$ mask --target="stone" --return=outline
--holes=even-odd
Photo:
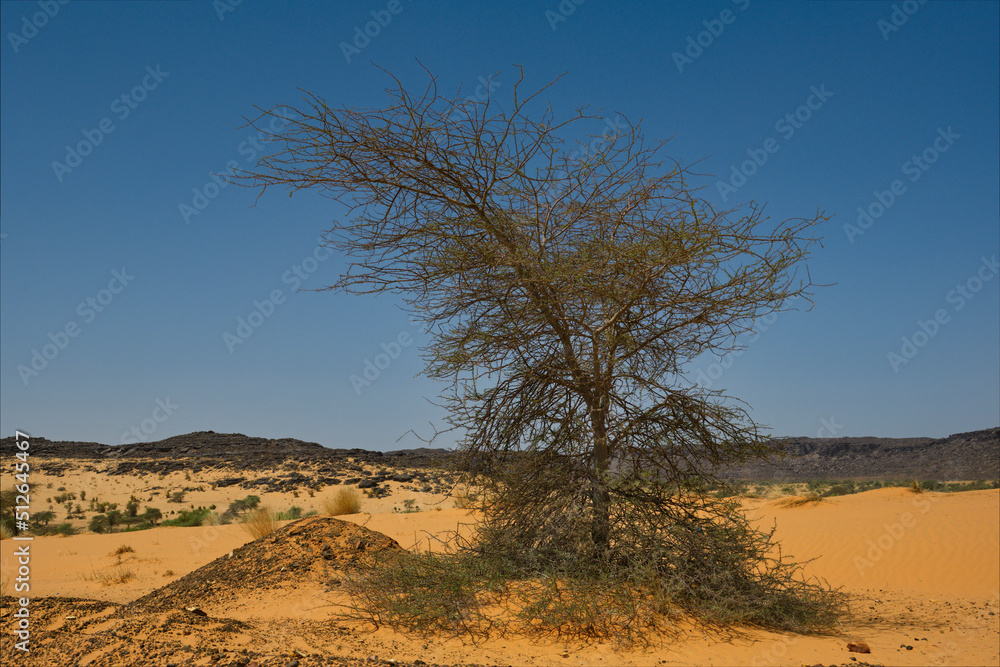
[[[864,642],[861,641],[857,642],[851,642],[847,644],[847,649],[851,652],[862,653],[867,654],[871,652],[870,647]]]

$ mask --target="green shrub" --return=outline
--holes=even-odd
[[[168,526],[172,526],[187,527],[200,526],[212,511],[204,507],[192,510],[181,510],[178,514],[176,518],[163,521],[161,525]]]

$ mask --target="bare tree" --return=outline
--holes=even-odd
[[[625,121],[613,136],[586,137],[590,148],[570,155],[565,137],[597,123],[581,108],[567,121],[557,121],[538,98],[549,86],[523,96],[521,75],[507,109],[495,100],[473,101],[441,96],[434,77],[421,94],[410,94],[395,77],[389,105],[379,109],[334,108],[310,93],[301,109],[269,109],[251,124],[284,147],[237,180],[256,187],[315,188],[350,207],[354,217],[328,231],[329,244],[353,259],[348,272],[331,289],[360,293],[397,292],[429,329],[432,341],[425,350],[427,375],[446,382],[450,427],[461,431],[461,449],[486,491],[485,542],[512,541],[512,550],[537,557],[569,551],[605,562],[627,561],[687,518],[694,535],[733,509],[692,492],[719,467],[771,452],[762,431],[737,403],[685,380],[685,364],[703,352],[728,353],[758,317],[782,309],[813,287],[802,267],[814,239],[808,234],[824,215],[772,223],[756,203],[721,211],[697,194],[689,169],[660,156],[665,142],[646,143],[639,125]],[[267,130],[276,116],[286,126],[275,134]]]

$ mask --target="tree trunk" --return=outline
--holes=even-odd
[[[606,413],[602,406],[591,411],[591,420],[594,436],[593,459],[593,472],[594,476],[592,491],[593,515],[591,532],[593,541],[599,552],[603,552],[607,550],[610,540],[610,525],[609,512],[610,498],[606,485],[609,458],[608,441],[606,427]]]

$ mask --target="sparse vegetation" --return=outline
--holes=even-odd
[[[277,528],[277,521],[273,512],[269,509],[265,507],[260,507],[244,517],[242,523],[243,528],[249,535],[255,539],[259,539],[274,532]]]
[[[176,518],[162,521],[162,526],[190,527],[203,525],[211,510],[202,507],[196,509],[182,510],[177,514]]]
[[[470,493],[466,487],[459,487],[453,491],[452,496],[454,500],[454,505],[456,508],[469,509],[475,505],[477,499],[475,495]]]
[[[135,570],[130,566],[120,562],[112,566],[98,570],[92,570],[92,576],[84,576],[85,580],[98,582],[103,586],[108,586],[125,584],[135,578]]]
[[[824,497],[814,492],[810,492],[802,496],[794,496],[782,499],[779,503],[785,507],[800,507],[824,502]]]
[[[277,513],[275,518],[279,521],[290,520],[296,520],[303,517],[303,509],[293,505],[289,510]]]
[[[324,514],[332,516],[355,514],[361,511],[361,498],[356,489],[350,488],[341,488],[335,493],[333,497],[324,498],[322,502],[322,506]]]

